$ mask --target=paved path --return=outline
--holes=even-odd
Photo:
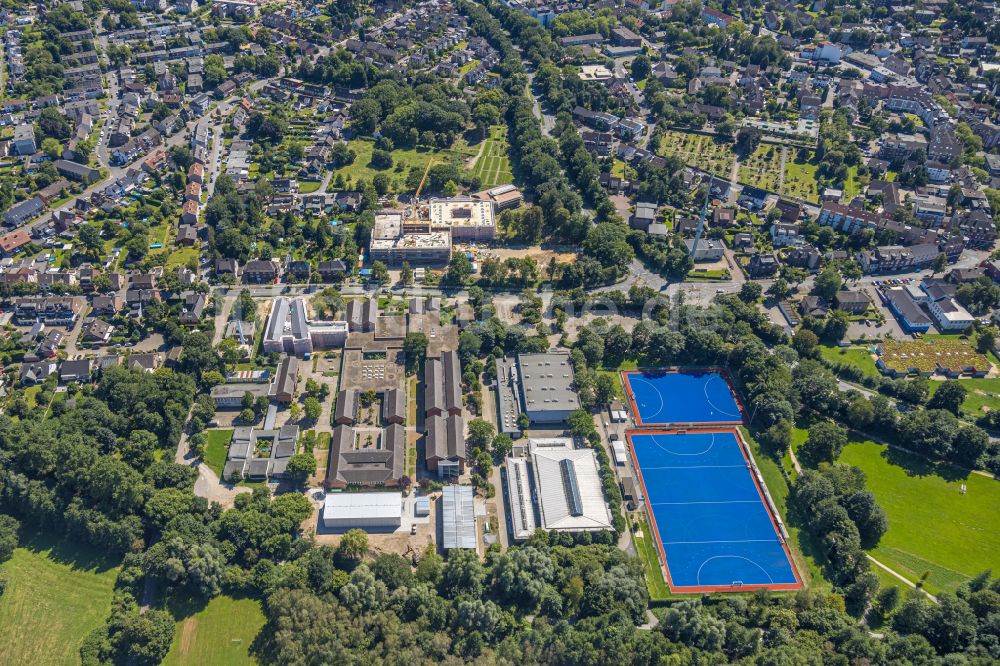
[[[913,589],[920,589],[933,603],[938,603],[937,597],[929,593],[922,588],[917,588],[916,584],[906,578],[902,575],[876,559],[870,555],[866,554],[867,559],[876,566],[883,570],[904,583],[909,587]]]
[[[802,468],[795,454],[794,450],[790,446],[789,451],[790,459],[797,474],[802,474]]]
[[[647,622],[637,628],[643,630],[652,630],[656,628],[659,624],[659,620],[656,616],[651,610],[647,609],[646,614]]]
[[[779,172],[779,180],[777,189],[779,193],[784,192],[785,178],[785,170],[788,148],[787,146],[781,146],[781,154]]]

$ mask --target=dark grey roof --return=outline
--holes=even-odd
[[[353,389],[343,389],[338,393],[337,398],[334,417],[334,421],[338,422],[344,419],[349,419],[352,425],[356,419],[358,408],[358,392]]]
[[[60,378],[65,379],[84,379],[89,378],[91,371],[91,359],[81,359],[79,360],[65,360],[60,367]]]
[[[442,353],[440,358],[428,359],[425,363],[425,410],[429,412],[436,409],[443,412],[460,411],[463,405],[462,399],[461,370],[460,360],[456,351],[452,350]]]
[[[903,289],[890,289],[885,292],[886,297],[893,306],[896,311],[912,326],[929,326],[931,322],[928,316],[921,310],[919,306],[907,292]]]
[[[326,479],[328,483],[338,485],[381,485],[395,483],[403,476],[405,459],[405,427],[393,425],[383,429],[378,448],[355,449],[355,428],[341,425],[334,428],[333,436],[327,469]]]
[[[426,433],[425,448],[425,459],[443,459],[466,460],[466,448],[464,432],[464,420],[459,414],[447,417],[435,416],[428,417],[425,422]]]
[[[274,381],[269,391],[270,395],[275,396],[282,394],[294,394],[298,370],[298,360],[295,356],[284,355],[279,363]]]
[[[382,417],[383,423],[390,423],[394,420],[404,421],[406,417],[406,400],[404,391],[397,389],[391,389],[386,391],[383,398],[382,413]]]

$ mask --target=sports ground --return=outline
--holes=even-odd
[[[631,451],[650,517],[653,535],[666,567],[668,584],[672,593],[702,593],[760,590],[799,590],[801,584],[774,516],[766,501],[763,483],[757,476],[736,430],[714,428],[694,430],[644,430],[627,433]]]
[[[624,382],[628,393],[636,423],[639,427],[687,425],[738,425],[743,423],[742,411],[725,375],[718,371],[702,371],[681,370],[677,371],[636,371],[623,373]]]

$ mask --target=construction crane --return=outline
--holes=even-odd
[[[419,219],[418,210],[418,204],[419,196],[425,184],[429,174],[429,171],[434,161],[432,157],[431,159],[429,159],[422,178],[414,195],[412,211],[412,219],[416,220]]]
[[[692,260],[695,259],[698,247],[703,234],[709,203],[711,199],[711,192],[714,181],[714,174],[710,174],[710,179],[695,235],[692,247],[691,254]]]

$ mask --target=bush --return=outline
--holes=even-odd
[[[375,149],[373,152],[370,165],[372,169],[382,170],[386,170],[391,168],[393,164],[393,160],[392,155],[388,151]]]

